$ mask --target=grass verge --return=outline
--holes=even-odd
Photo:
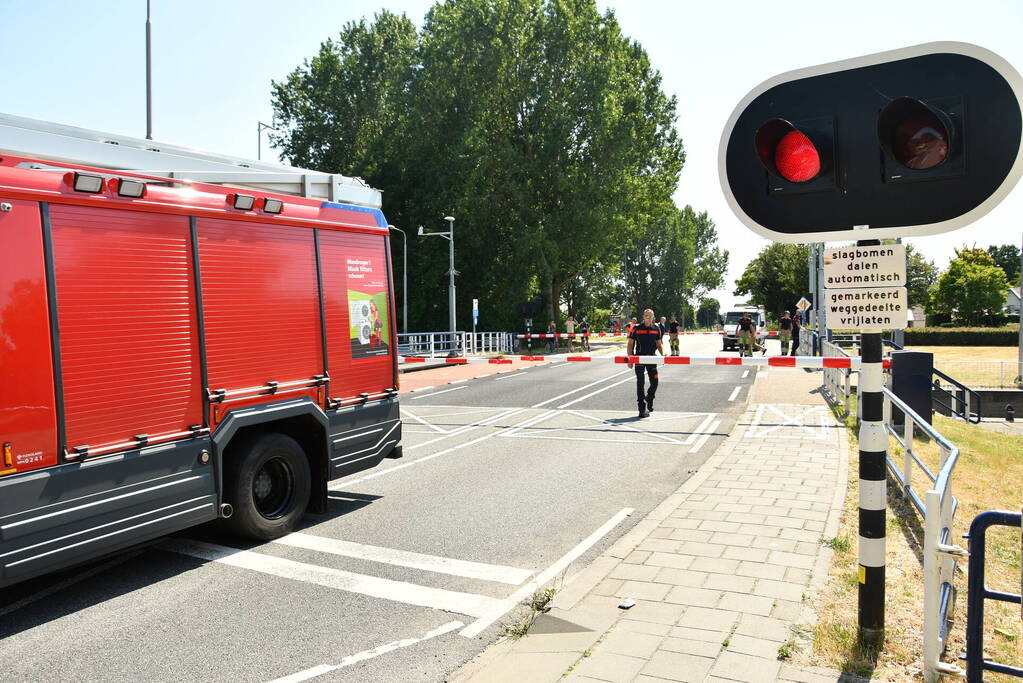
[[[886,593],[886,638],[878,652],[861,647],[857,642],[858,538],[858,465],[854,402],[851,417],[844,418],[850,439],[849,483],[839,533],[834,539],[822,539],[834,552],[828,582],[813,603],[819,617],[813,637],[813,653],[803,656],[807,663],[840,670],[848,674],[888,681],[919,680],[922,667],[923,587],[923,520],[890,476],[888,486]],[[1019,510],[1023,499],[1023,437],[1004,435],[962,422],[936,416],[933,423],[939,432],[960,448],[960,456],[952,481],[952,492],[960,501],[950,542],[966,546],[963,536],[976,514],[991,509]],[[986,600],[984,649],[989,659],[1017,666],[1023,665],[1023,626],[1018,605]],[[1020,590],[1020,530],[1001,527],[988,530],[986,580],[989,588],[1016,593]],[[959,594],[944,660],[956,664],[965,644],[967,566],[961,565],[955,580]],[[938,468],[939,451],[935,443],[916,439],[913,451],[935,472]],[[916,468],[913,487],[919,492],[926,490],[926,475]],[[1020,680],[987,672],[985,681],[1016,681]],[[902,462],[902,451],[892,439],[891,453],[894,461]]]

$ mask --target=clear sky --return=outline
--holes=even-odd
[[[626,35],[640,42],[664,77],[664,89],[679,96],[678,127],[688,153],[676,201],[708,212],[718,225],[721,242],[732,254],[725,288],[714,294],[728,307],[735,279],[766,243],[733,218],[718,185],[717,156],[722,127],[738,101],[753,87],[775,74],[806,66],[937,40],[970,42],[992,50],[1023,71],[1023,2],[1010,0],[900,2],[867,0],[854,3],[663,0],[600,1],[615,11]],[[381,8],[405,13],[419,26],[431,0],[152,0],[154,59],[154,137],[158,140],[244,157],[257,156],[257,121],[271,122],[270,81],[282,79],[349,20],[368,17]],[[0,62],[6,66],[0,97],[3,112],[140,137],[145,135],[145,0],[102,0],[95,2],[56,0],[0,0],[4,25]],[[954,232],[911,240],[943,269],[957,245],[1019,244],[1023,233],[1023,187],[1018,187],[999,207],[972,225]],[[264,140],[264,158],[273,157]]]

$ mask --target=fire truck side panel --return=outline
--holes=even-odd
[[[376,396],[394,387],[394,340],[386,242],[383,236],[320,230],[319,237],[332,398],[346,402],[365,394]],[[340,409],[330,414],[331,434],[331,479],[377,465],[381,458],[391,454],[401,435],[397,400],[389,398]]]
[[[214,465],[201,463],[200,453],[211,448],[209,437],[153,446],[0,479],[0,587],[46,572],[64,567],[193,525],[216,519],[217,501]]]
[[[305,382],[324,373],[314,235],[310,228],[274,226],[238,221],[200,218],[198,228],[209,386],[212,391],[238,392],[266,386],[268,382],[286,383]]]
[[[10,212],[0,212],[0,388],[0,444],[9,445],[0,455],[0,473],[7,474],[51,466],[57,463],[56,408],[43,240],[39,203],[1,199],[12,206]]]
[[[202,424],[201,375],[196,328],[196,311],[188,218],[102,208],[50,205],[68,452],[88,446],[90,453],[119,444],[135,445],[139,434],[154,442],[172,435],[187,435],[191,426]]]

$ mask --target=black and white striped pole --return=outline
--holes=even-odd
[[[886,518],[886,464],[888,439],[883,420],[883,399],[882,344],[880,332],[862,332],[860,337],[861,349],[861,366],[859,376],[861,391],[861,419],[859,433],[859,536],[858,552],[859,566],[858,617],[860,643],[877,646],[883,641],[885,596]]]

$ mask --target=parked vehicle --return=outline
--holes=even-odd
[[[401,457],[396,344],[388,228],[380,208],[380,193],[354,179],[217,155],[0,114],[0,444],[0,587],[218,517],[241,536],[267,541],[291,532],[304,512],[325,512],[328,481],[377,465],[383,457]]]

